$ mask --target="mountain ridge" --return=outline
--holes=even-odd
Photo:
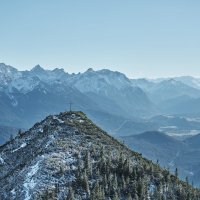
[[[165,197],[167,198],[182,199],[188,196],[195,200],[200,198],[200,191],[179,180],[176,176],[171,174],[166,170],[146,159],[136,152],[134,152],[98,127],[81,112],[65,112],[58,115],[52,115],[47,117],[39,123],[37,123],[29,130],[19,135],[14,139],[1,146],[0,147],[0,168],[2,172],[0,175],[0,197],[6,200],[16,199],[20,200],[24,199],[28,200],[37,199],[63,199],[67,198],[72,199],[111,199],[146,199],[144,198],[156,199]]]
[[[2,125],[14,125],[9,122],[9,116],[16,116],[17,120],[23,128],[30,127],[35,121],[39,120],[46,115],[62,111],[64,108],[64,101],[66,103],[65,108],[69,101],[74,101],[74,107],[78,110],[82,110],[90,115],[90,110],[102,111],[107,112],[112,115],[122,115],[130,117],[149,114],[154,112],[155,107],[144,92],[139,87],[133,87],[129,79],[123,74],[119,72],[114,72],[106,69],[97,71],[89,70],[83,73],[73,74],[68,74],[62,69],[55,68],[54,70],[46,70],[38,65],[30,71],[18,71],[16,68],[13,73],[7,75],[9,78],[2,78],[2,85],[0,82],[0,94],[2,97],[0,101],[0,107],[3,112],[8,113],[13,113],[5,117],[4,121],[8,122]],[[26,102],[31,102],[34,106],[34,113],[30,111],[29,107],[27,108],[23,99],[26,99]],[[32,117],[30,120],[20,114],[24,112],[24,108],[29,112]],[[79,101],[81,99],[87,99],[84,104]],[[42,102],[46,106],[41,110],[40,110]],[[60,100],[55,100],[55,96],[59,96]],[[0,76],[4,77],[3,73],[0,72]],[[90,106],[96,104],[96,108]],[[54,104],[51,109],[47,108]],[[2,65],[6,68],[6,64]],[[120,104],[124,101],[124,105]],[[60,101],[63,102],[61,105]]]

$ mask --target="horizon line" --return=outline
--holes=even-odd
[[[84,73],[88,71],[88,70],[92,70],[96,72],[103,70],[108,70],[114,72],[118,72],[125,75],[128,79],[142,79],[151,80],[168,79],[172,79],[176,78],[185,77],[200,78],[200,76],[197,76],[189,74],[175,75],[157,76],[148,76],[150,77],[144,76],[137,76],[137,75],[133,77],[128,76],[128,74],[124,72],[116,70],[114,70],[107,68],[101,67],[103,68],[98,69],[94,69],[94,65],[93,67],[84,68],[86,69],[80,71],[74,72],[68,72],[66,69],[66,67],[54,67],[46,68],[42,66],[39,64],[37,64],[33,67],[29,67],[26,69],[20,69],[17,67],[12,66],[14,65],[7,64],[3,62],[0,62],[0,66],[2,63],[3,65],[11,67],[15,69],[20,72],[29,71],[30,71],[36,67],[39,66],[44,70],[47,71],[52,71],[56,69],[63,70],[67,75],[67,73],[71,75],[71,74],[75,74]]]

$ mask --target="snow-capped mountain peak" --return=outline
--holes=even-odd
[[[126,87],[131,87],[131,83],[129,79],[123,74],[118,72],[116,72],[106,69],[99,70],[95,71],[91,68],[90,67],[87,71],[81,74],[79,74],[71,80],[74,86],[82,92],[94,92],[98,93],[100,92],[104,92],[110,88],[110,87],[114,88],[118,90],[123,88]]]
[[[6,75],[12,74],[17,72],[17,68],[16,70],[14,67],[7,65],[3,63],[0,63],[0,74],[8,74]]]

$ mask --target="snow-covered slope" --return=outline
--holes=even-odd
[[[186,183],[182,182],[176,177],[152,162],[143,158],[137,153],[132,151],[96,126],[81,112],[68,112],[57,115],[49,116],[44,120],[36,124],[28,131],[19,135],[13,140],[6,144],[0,147],[0,198],[6,200],[14,200],[57,199],[62,200],[69,199],[80,200],[78,199],[86,200],[103,199],[108,200],[113,198],[122,200],[131,199],[158,199],[156,195],[166,199],[183,199],[187,197],[194,200],[200,199],[200,191],[191,187]]]
[[[76,88],[83,93],[87,95],[92,99],[102,105],[102,108],[108,105],[107,110],[111,110],[112,104],[119,109],[115,114],[122,115],[122,113],[129,116],[133,115],[137,116],[150,115],[154,112],[156,112],[156,108],[150,100],[142,89],[138,87],[133,85],[129,79],[123,74],[118,72],[114,72],[106,69],[95,71],[90,68],[86,72],[82,73],[72,76],[68,79],[68,84]],[[103,104],[100,102],[106,102]]]
[[[122,89],[126,87],[131,86],[131,82],[130,81],[124,74],[117,72],[115,72],[105,69],[97,71],[94,71],[94,70],[90,68],[85,72],[83,73],[73,77],[69,80],[70,84],[72,84],[78,89],[82,92],[88,92],[105,93],[110,90],[109,89],[113,88],[118,89]]]

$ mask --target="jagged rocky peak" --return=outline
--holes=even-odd
[[[62,68],[56,68],[52,70],[53,72],[58,73],[65,73],[64,69]]]
[[[32,72],[39,73],[46,71],[38,64],[39,65],[37,65],[31,69]]]
[[[17,71],[18,70],[13,67],[9,65],[7,65],[4,63],[0,63],[0,74],[10,74],[15,72],[16,73]]]
[[[39,123],[35,124],[31,129],[23,133],[19,133],[17,137],[9,142],[0,147],[0,199],[11,200],[60,199],[58,200],[73,199],[92,200],[103,199],[107,200],[114,199],[119,199],[123,200],[128,199],[185,199],[185,197],[195,200],[200,198],[199,190],[193,188],[187,183],[179,181],[177,177],[162,169],[157,165],[141,157],[141,155],[132,151],[98,127],[81,112],[64,112],[57,115],[51,115]]]

